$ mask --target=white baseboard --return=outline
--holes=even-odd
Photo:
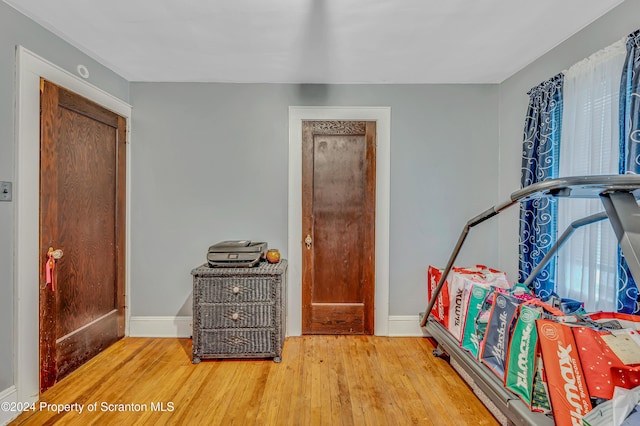
[[[129,320],[129,337],[156,337],[179,338],[189,338],[192,334],[192,316],[174,317],[138,317],[132,316]]]
[[[134,337],[157,337],[180,338],[189,338],[192,334],[192,317],[187,316],[179,317],[141,317],[132,316],[129,320],[129,336]],[[424,330],[420,327],[419,320],[419,315],[399,315],[397,316],[389,316],[388,327],[388,336],[410,336],[421,337],[425,335]]]
[[[5,404],[10,404],[8,408],[17,408],[15,406],[17,403],[17,392],[15,386],[11,386],[11,387],[0,392],[0,405],[4,406],[0,411],[0,425],[6,425],[21,414],[21,412],[16,410],[11,412],[9,409],[5,409]],[[10,407],[13,403],[14,407]]]
[[[393,337],[409,336],[422,337],[426,335],[422,327],[420,327],[420,319],[419,315],[400,315],[396,316],[389,316],[388,336]]]

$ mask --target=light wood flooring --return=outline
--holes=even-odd
[[[265,360],[208,360],[196,365],[191,364],[191,339],[175,339],[125,338],[109,348],[43,394],[34,411],[25,412],[11,424],[19,425],[74,424],[81,425],[96,424],[234,425],[495,425],[499,424],[446,362],[432,355],[433,346],[428,339],[416,337],[330,336],[304,336],[285,339],[282,363]],[[63,407],[53,404],[78,404],[58,413]]]

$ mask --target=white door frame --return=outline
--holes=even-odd
[[[119,99],[64,70],[18,45],[16,54],[17,72],[15,164],[14,201],[15,240],[14,257],[14,381],[19,402],[33,402],[39,400],[39,274],[41,260],[39,256],[39,211],[40,129],[40,81],[41,77],[81,95],[126,118],[127,122],[127,145],[126,234],[125,241],[126,265],[130,264],[129,252],[130,194],[130,152],[129,143],[131,127],[131,106]],[[126,268],[125,286],[127,298],[125,306],[129,306],[129,268]],[[125,334],[128,335],[129,313],[127,308]]]
[[[308,107],[290,106],[289,111],[289,175],[288,208],[288,243],[287,336],[301,336],[302,324],[302,180],[301,174],[302,164],[302,120],[359,120],[376,121],[377,142],[376,157],[376,206],[375,229],[375,294],[374,335],[385,336],[389,334],[389,222],[390,200],[390,135],[391,113],[390,107]]]

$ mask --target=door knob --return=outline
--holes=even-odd
[[[58,260],[63,257],[64,254],[62,250],[60,249],[55,249],[54,251],[53,247],[50,247],[48,251],[48,256],[54,258],[52,259]]]
[[[307,250],[310,250],[311,246],[311,245],[313,241],[310,235],[308,234],[305,239],[304,241],[306,245]]]
[[[47,258],[45,266],[45,271],[46,285],[51,285],[51,290],[55,292],[55,278],[54,274],[55,266],[57,260],[63,257],[63,250],[59,249],[54,250],[53,247],[49,247],[47,254]]]

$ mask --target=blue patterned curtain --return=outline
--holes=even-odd
[[[627,55],[621,78],[620,103],[620,173],[640,173],[640,30],[629,35],[627,39]],[[638,298],[638,288],[620,251],[619,252],[618,306],[618,312],[633,313],[640,313],[640,302]]]
[[[559,74],[529,91],[530,100],[524,130],[521,182],[523,187],[531,184],[558,177],[559,144],[561,132],[563,75]],[[549,197],[521,203],[520,208],[519,278],[522,283],[540,262],[548,250],[557,240],[557,201]],[[536,295],[544,299],[555,290],[555,258],[537,276],[534,281]]]

